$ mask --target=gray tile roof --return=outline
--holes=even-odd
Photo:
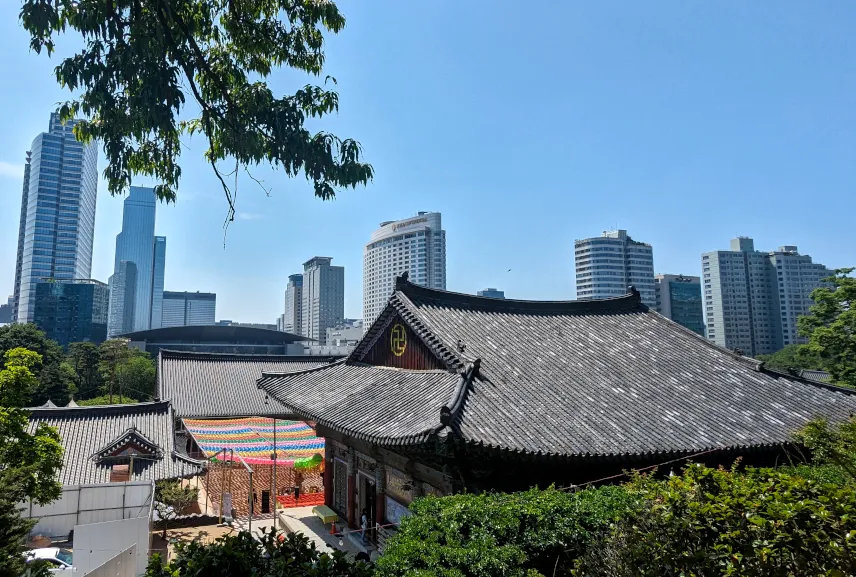
[[[40,422],[58,428],[64,450],[63,467],[60,473],[60,480],[63,485],[73,485],[109,482],[111,473],[109,461],[99,462],[98,453],[111,446],[119,439],[129,435],[129,429],[136,429],[138,440],[144,440],[161,450],[161,459],[135,458],[134,469],[130,480],[159,480],[193,475],[202,470],[204,463],[190,459],[175,452],[173,424],[175,418],[167,401],[122,405],[50,408],[42,407],[31,408],[30,429],[34,431]]]
[[[641,305],[638,293],[601,301],[540,302],[491,299],[428,289],[400,281],[387,307],[346,362],[300,375],[264,377],[259,384],[277,398],[335,429],[401,440],[417,430],[436,428],[439,434],[452,434],[465,442],[517,452],[567,456],[639,455],[660,452],[688,453],[717,448],[735,448],[777,445],[788,442],[792,431],[816,415],[840,420],[856,410],[856,397],[853,392],[765,370],[760,362],[733,354]],[[415,371],[394,371],[396,386],[385,387],[380,369],[371,369],[370,402],[363,401],[357,384],[370,370],[360,365],[364,355],[394,317],[402,317],[449,369],[446,389],[424,393],[437,375]],[[467,379],[453,411],[452,426],[442,429],[439,414],[450,382],[474,363],[478,366],[476,377]],[[394,418],[397,406],[408,409],[405,418]],[[350,398],[350,412],[341,392]]]
[[[169,351],[161,349],[158,360],[158,395],[160,400],[170,400],[177,415],[182,418],[198,418],[281,415],[289,410],[272,398],[266,405],[264,392],[257,389],[256,382],[265,371],[282,372],[295,371],[327,365],[338,357],[304,356],[244,355]]]
[[[423,442],[443,428],[442,415],[450,410],[463,389],[467,374],[459,374],[443,370],[413,371],[340,361],[331,365],[294,373],[268,373],[259,381],[261,386],[273,396],[283,399],[295,399],[294,411],[320,424],[337,428],[350,435],[384,444],[409,444]]]

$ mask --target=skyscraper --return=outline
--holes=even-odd
[[[660,274],[655,277],[656,302],[655,310],[659,313],[704,337],[704,320],[700,278],[696,276],[691,276],[664,274]]]
[[[48,132],[38,135],[33,142],[25,167],[17,253],[14,292],[15,322],[29,322],[33,321],[36,286],[43,279],[85,279],[90,277],[92,256],[97,190],[97,146],[95,142],[84,144],[76,140],[72,131],[75,120],[62,124],[58,113],[51,113]]]
[[[289,280],[286,289],[283,322],[283,331],[295,334],[302,334],[303,306],[302,298],[303,278],[303,274],[294,274],[289,276]]]
[[[160,328],[162,324],[163,294],[164,290],[165,268],[166,237],[162,236],[154,236],[154,256],[153,275],[152,292],[151,319],[150,328]]]
[[[134,331],[135,323],[135,310],[137,282],[137,269],[135,263],[127,261],[121,261],[116,271],[109,279],[109,287],[110,293],[107,336],[110,338]]]
[[[302,295],[303,306],[301,335],[317,340],[319,344],[325,344],[327,328],[334,327],[343,322],[344,316],[344,267],[331,265],[332,257],[315,257],[304,263]]]
[[[64,347],[73,342],[92,342],[96,344],[103,342],[107,335],[109,289],[103,282],[87,279],[76,279],[38,283],[36,287],[34,322],[48,337]]]
[[[811,256],[799,254],[796,246],[784,246],[773,252],[756,251],[752,238],[740,237],[731,241],[731,251],[711,251],[702,255],[704,298],[708,339],[721,346],[753,356],[775,352],[787,345],[805,342],[796,332],[797,317],[808,314],[811,292],[823,284],[821,280],[831,274],[825,266],[812,262]]]
[[[380,228],[373,232],[368,243],[364,248],[363,309],[365,327],[369,327],[384,308],[394,289],[395,278],[406,271],[411,282],[431,288],[446,289],[446,234],[441,225],[441,214],[436,212],[419,212],[416,217],[395,221],[382,222]]]
[[[216,293],[211,293],[163,291],[163,303],[162,328],[181,326],[206,325],[214,325],[216,313]]]
[[[157,199],[153,188],[131,186],[129,194],[124,201],[122,231],[116,236],[116,245],[114,271],[118,270],[121,262],[133,262],[136,266],[136,278],[135,301],[133,305],[133,330],[138,331],[161,327],[162,295],[163,291],[166,238],[154,236]],[[111,326],[127,325],[125,321],[111,320]],[[123,315],[129,315],[132,311],[123,307]],[[116,314],[111,309],[111,315]]]
[[[575,241],[576,286],[577,299],[584,300],[610,298],[626,294],[630,285],[634,285],[639,292],[643,303],[653,309],[656,303],[653,258],[653,254],[651,245],[634,240],[628,235],[626,230],[603,231],[601,237],[590,238]]]

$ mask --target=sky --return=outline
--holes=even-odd
[[[267,169],[254,172],[272,190],[269,197],[249,179],[239,181],[237,218],[223,235],[227,203],[203,157],[204,141],[187,137],[177,203],[158,206],[156,234],[167,236],[166,289],[217,292],[217,319],[272,323],[282,311],[287,276],[302,271],[302,263],[317,254],[345,267],[346,317],[362,318],[362,248],[381,221],[405,218],[421,210],[441,212],[447,236],[447,289],[470,293],[490,286],[504,290],[509,298],[570,299],[574,297],[573,241],[619,227],[653,247],[656,272],[700,275],[700,253],[727,248],[735,235],[751,236],[760,250],[791,244],[830,267],[856,266],[853,216],[856,209],[856,4],[850,0],[754,2],[617,1],[607,2],[478,0],[417,2],[344,0],[338,3],[348,20],[345,28],[327,41],[325,73],[337,78],[341,110],[313,127],[358,140],[377,174],[369,186],[341,192],[333,202],[314,198],[310,182]],[[60,59],[32,53],[17,16],[21,0],[0,2],[0,103],[4,115],[0,140],[0,294],[12,294],[24,158],[35,136],[48,128],[49,112],[72,95],[57,85],[52,71]],[[110,197],[102,180],[99,184],[92,277],[106,282],[112,271],[116,235],[121,229],[122,198]],[[289,71],[276,71],[268,81],[278,94],[295,91],[307,80]],[[59,50],[70,51],[79,40],[68,34]],[[135,184],[154,184],[141,177]]]

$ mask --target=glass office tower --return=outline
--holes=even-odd
[[[72,131],[75,120],[62,124],[58,113],[52,113],[50,119],[49,131],[36,137],[27,155],[20,218],[14,292],[14,322],[32,322],[34,318],[36,285],[44,279],[89,279],[91,270],[97,191],[97,147],[95,142],[84,144],[76,140]]]

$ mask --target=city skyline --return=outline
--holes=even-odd
[[[362,317],[362,247],[380,220],[410,216],[425,208],[441,212],[451,243],[447,263],[448,290],[470,293],[493,285],[520,299],[566,299],[575,297],[572,267],[557,269],[555,264],[573,262],[573,241],[612,227],[626,229],[655,248],[655,271],[700,275],[699,255],[738,235],[750,235],[763,248],[792,244],[831,268],[853,265],[852,251],[842,239],[855,205],[853,164],[856,115],[845,95],[856,92],[856,80],[849,75],[849,28],[856,6],[837,1],[810,7],[787,4],[772,13],[760,6],[713,7],[670,3],[647,7],[626,4],[619,13],[606,6],[557,5],[556,19],[539,32],[524,31],[519,52],[508,51],[505,31],[516,21],[514,5],[499,0],[489,14],[443,2],[408,8],[388,2],[344,8],[349,25],[327,45],[327,71],[338,79],[340,114],[318,123],[318,129],[359,140],[377,175],[368,187],[342,191],[332,203],[313,198],[310,184],[263,168],[253,173],[272,191],[269,198],[250,179],[242,180],[236,218],[224,235],[225,198],[202,153],[205,139],[190,138],[182,155],[182,177],[177,204],[158,206],[158,233],[170,238],[166,288],[216,291],[220,317],[270,323],[281,310],[286,279],[312,254],[328,254],[349,271],[345,296],[346,317]],[[57,61],[31,54],[14,5],[0,6],[0,46],[8,57],[0,64],[4,77],[20,79],[21,89],[0,94],[7,116],[0,152],[0,280],[0,295],[12,294],[24,159],[34,135],[44,130],[46,114],[70,94],[57,86],[53,71]],[[92,278],[105,282],[113,271],[114,236],[121,230],[122,199],[110,197],[100,179]],[[285,93],[296,88],[287,73],[274,73],[272,89]],[[401,18],[420,20],[417,33],[405,33],[393,24]],[[549,96],[535,96],[528,87],[548,79],[554,83]],[[441,41],[443,50],[424,51],[427,36]],[[449,139],[446,124],[473,138]],[[75,49],[66,42],[57,46],[57,58]],[[135,177],[134,185],[152,186],[145,178]],[[459,15],[452,23],[445,17],[451,8]],[[824,203],[808,202],[820,194]]]

